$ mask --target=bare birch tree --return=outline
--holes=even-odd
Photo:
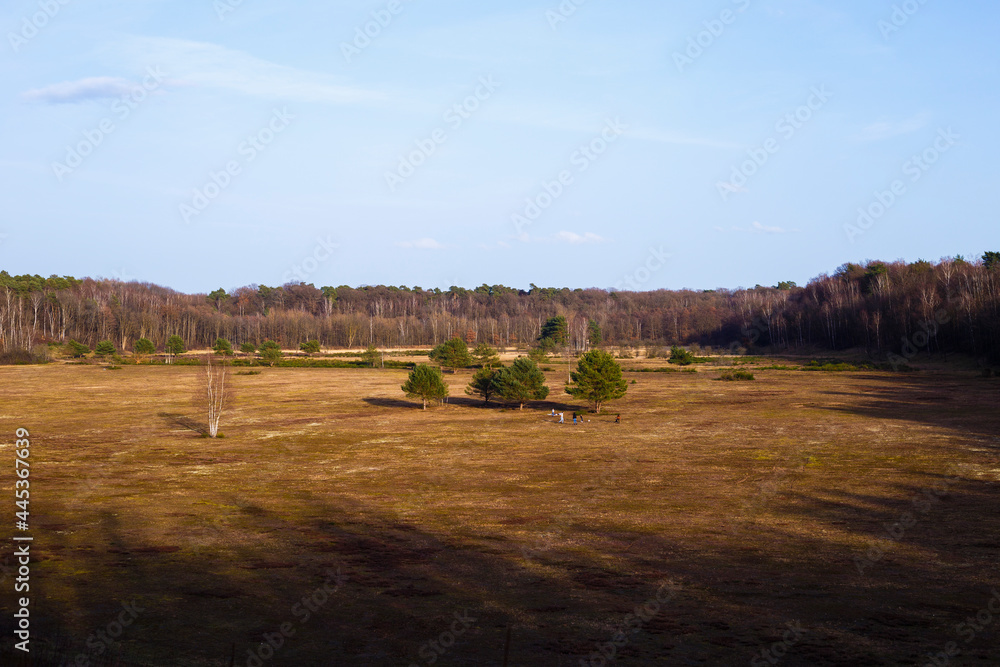
[[[224,411],[232,401],[233,397],[230,374],[230,367],[225,361],[213,361],[213,355],[210,354],[206,356],[204,395],[207,404],[208,430],[208,436],[215,439],[218,435],[220,422]]]

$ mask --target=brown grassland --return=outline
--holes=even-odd
[[[489,407],[463,394],[471,372],[444,375],[453,395],[448,405],[423,411],[400,392],[405,370],[264,368],[260,375],[234,375],[237,399],[222,419],[223,440],[200,438],[206,415],[193,402],[203,369],[194,367],[48,365],[0,368],[2,496],[10,499],[5,544],[13,533],[13,431],[21,426],[31,431],[32,616],[36,651],[55,637],[74,642],[72,654],[87,653],[86,638],[115,620],[124,601],[145,609],[119,639],[133,661],[148,665],[227,665],[234,643],[238,666],[285,622],[295,631],[264,665],[429,665],[501,665],[510,628],[509,665],[749,665],[797,622],[805,632],[786,649],[781,665],[923,665],[952,640],[962,649],[958,664],[997,664],[1000,614],[967,644],[955,627],[982,610],[1000,584],[1000,382],[941,367],[912,373],[755,370],[756,382],[720,382],[718,368],[699,365],[697,373],[627,373],[629,394],[583,424],[555,424],[547,413],[584,408],[562,392],[566,364],[552,363],[550,399],[520,411]],[[317,591],[338,568],[342,584],[305,623],[292,606]],[[648,603],[653,617],[633,622],[607,663],[597,658],[638,606]],[[476,619],[441,655],[427,642],[449,639],[456,612]],[[0,622],[5,648],[13,642],[10,612]],[[12,580],[4,576],[3,609],[13,608]],[[656,592],[668,580],[673,594],[656,608]],[[909,511],[914,520],[886,534]]]

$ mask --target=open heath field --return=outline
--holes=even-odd
[[[566,364],[551,363],[549,399],[519,410],[488,406],[463,394],[472,372],[445,373],[452,397],[448,404],[424,411],[400,392],[405,370],[263,368],[260,375],[232,374],[236,397],[221,419],[222,439],[202,438],[207,416],[196,400],[204,369],[196,367],[56,365],[0,368],[2,494],[14,498],[14,430],[30,430],[33,653],[56,643],[73,664],[95,664],[120,651],[142,665],[547,665],[904,665],[994,664],[1000,652],[1000,385],[994,380],[942,369],[912,373],[755,370],[754,382],[722,382],[712,367],[693,373],[626,373],[629,394],[579,425],[554,423],[550,410],[571,414],[586,407],[562,392]],[[4,550],[4,609],[11,610],[15,560]],[[12,616],[0,619],[4,657],[14,640]],[[4,540],[16,534],[12,500]]]

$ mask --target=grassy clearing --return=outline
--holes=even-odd
[[[956,638],[953,626],[983,608],[1000,580],[995,564],[1000,544],[999,382],[966,374],[788,373],[755,370],[757,382],[716,382],[714,373],[631,373],[628,397],[579,425],[553,423],[549,411],[570,413],[583,407],[560,392],[566,369],[548,374],[553,398],[522,411],[482,406],[462,393],[472,373],[446,374],[453,398],[448,406],[423,412],[400,392],[406,370],[266,368],[258,375],[233,376],[239,399],[222,423],[225,440],[201,439],[205,419],[193,402],[202,368],[124,365],[120,370],[51,364],[0,369],[0,411],[8,433],[21,426],[32,432],[33,618],[42,637],[69,636],[84,653],[87,636],[111,622],[125,600],[147,609],[121,638],[132,653],[155,665],[226,665],[233,642],[241,659],[285,621],[297,631],[267,665],[426,664],[419,652],[466,609],[476,620],[439,661],[444,665],[500,664],[507,628],[512,628],[511,665],[574,665],[613,637],[628,615],[670,579],[680,591],[618,651],[618,664],[747,664],[794,619],[809,630],[782,665],[913,663]],[[885,534],[928,488],[947,483],[947,492],[895,542]],[[304,624],[292,609],[339,568],[346,581]],[[965,656],[989,658],[995,648],[986,637],[962,649]],[[859,575],[857,562],[874,543],[885,552]],[[13,474],[3,474],[2,494],[13,496]],[[1,445],[6,461],[12,458],[10,435]]]

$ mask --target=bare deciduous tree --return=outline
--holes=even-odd
[[[224,410],[232,402],[233,394],[230,379],[230,367],[227,362],[213,359],[213,355],[209,354],[206,359],[204,382],[204,395],[207,405],[208,427],[208,436],[214,438],[218,436],[219,426]]]

